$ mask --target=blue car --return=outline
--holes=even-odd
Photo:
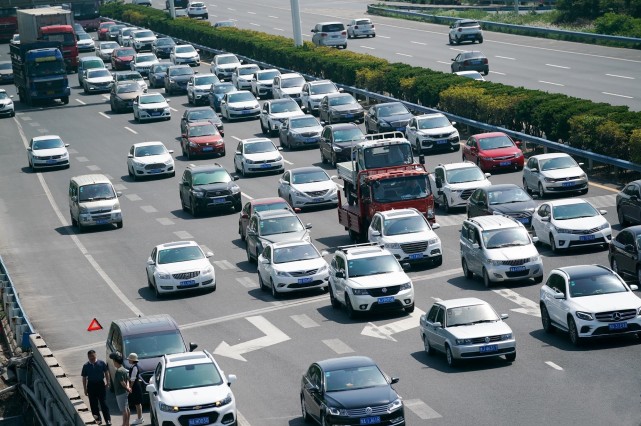
[[[213,84],[210,90],[208,95],[209,99],[209,104],[216,112],[220,112],[220,103],[225,94],[237,91],[236,87],[230,82],[222,82]]]
[[[149,82],[151,87],[154,88],[160,87],[164,87],[164,81],[168,66],[174,65],[170,62],[161,62],[151,66],[148,76]]]

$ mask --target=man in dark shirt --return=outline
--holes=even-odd
[[[111,425],[111,421],[109,409],[106,402],[106,390],[110,385],[110,379],[107,364],[103,361],[97,359],[95,350],[89,350],[87,354],[88,358],[88,362],[83,365],[81,374],[83,383],[84,393],[89,399],[91,411],[97,424],[101,425],[100,409],[107,425]]]

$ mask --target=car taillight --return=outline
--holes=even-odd
[[[341,35],[345,36],[343,35],[346,35],[346,31],[342,31],[341,34]]]
[[[487,59],[483,59],[483,64],[487,64],[488,62],[488,60]]]
[[[327,37],[328,34],[326,33],[321,33],[321,35],[320,33],[321,37]]]

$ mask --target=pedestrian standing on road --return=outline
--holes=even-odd
[[[101,411],[107,426],[111,426],[111,419],[109,409],[106,402],[106,390],[110,385],[110,379],[107,365],[104,361],[97,359],[95,350],[89,350],[87,354],[88,362],[83,365],[81,375],[85,395],[89,397],[89,402],[92,414],[97,424],[101,426],[102,422],[100,412]]]
[[[136,425],[143,424],[144,422],[142,411],[143,393],[143,381],[140,372],[140,368],[138,365],[138,357],[136,353],[130,353],[127,359],[131,365],[128,376],[131,392],[128,397],[129,408],[135,407],[137,415],[137,419],[131,422],[131,425]]]
[[[115,352],[109,355],[112,360],[116,369],[114,380],[114,388],[117,404],[122,413],[123,426],[130,426],[129,420],[130,416],[130,412],[128,404],[128,396],[131,391],[128,378],[128,371],[123,366],[123,359],[121,353]]]

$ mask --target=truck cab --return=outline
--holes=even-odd
[[[62,51],[67,69],[74,72],[77,71],[78,63],[78,52],[76,35],[71,25],[51,25],[49,26],[41,27],[40,34],[41,32],[40,39],[50,41],[60,42],[62,45]]]
[[[10,48],[14,81],[20,101],[31,105],[34,101],[41,100],[60,99],[65,105],[69,100],[70,90],[60,43],[39,41],[34,43],[27,43],[19,45],[11,45]]]

